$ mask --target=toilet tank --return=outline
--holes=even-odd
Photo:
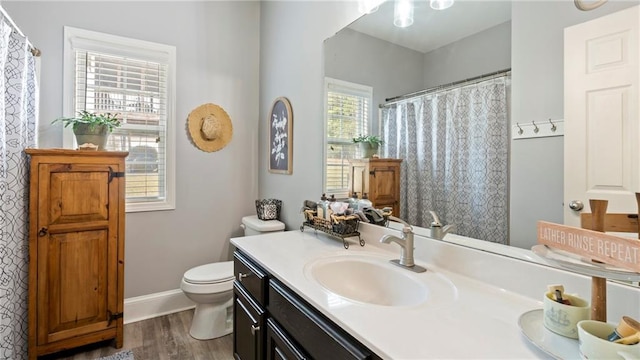
[[[271,232],[275,232],[284,231],[285,227],[285,224],[277,220],[268,220],[266,221],[258,219],[257,215],[252,215],[250,216],[246,216],[242,218],[242,224],[241,226],[244,230],[244,234],[245,236],[262,234]]]

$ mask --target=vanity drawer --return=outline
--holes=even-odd
[[[267,281],[268,277],[266,271],[263,270],[245,255],[237,250],[234,253],[234,273],[236,282],[238,282],[246,289],[249,294],[255,298],[259,304],[263,306],[266,304],[267,286]]]
[[[377,357],[350,335],[315,310],[285,286],[272,278],[269,282],[269,302],[267,308],[268,313],[274,318],[287,333],[291,334],[294,339],[312,358],[319,359],[373,359]]]

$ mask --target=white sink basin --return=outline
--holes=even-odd
[[[456,297],[455,286],[446,278],[430,270],[424,273],[415,273],[392,264],[386,258],[379,256],[359,255],[340,255],[317,259],[307,264],[305,268],[305,275],[331,293],[352,301],[368,304],[387,306],[414,306],[430,301],[447,299],[452,300]]]

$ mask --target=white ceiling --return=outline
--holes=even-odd
[[[418,51],[425,53],[510,20],[511,16],[511,1],[487,1],[471,0],[463,1],[457,0],[452,7],[440,11],[431,9],[428,0],[414,0],[414,23],[410,27],[400,28],[393,26],[394,1],[385,1],[376,12],[363,16],[348,27],[362,33]]]

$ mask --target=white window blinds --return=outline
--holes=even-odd
[[[162,199],[166,196],[163,177],[166,169],[166,158],[163,144],[166,140],[166,129],[167,113],[166,109],[167,95],[166,87],[167,65],[155,62],[143,61],[76,49],[76,111],[83,110],[100,113],[117,113],[122,123],[121,127],[114,130],[109,139],[106,149],[131,152],[126,160],[126,197],[128,202],[135,202]]]
[[[174,92],[172,88],[175,64],[175,47],[78,29],[65,27],[65,69],[74,77],[70,92],[65,89],[65,96],[72,96],[72,101],[65,101],[65,113],[74,114],[81,110],[98,113],[118,114],[122,126],[113,130],[108,140],[107,150],[128,151],[129,155],[126,159],[126,193],[127,211],[161,210],[174,208],[174,139],[173,112]]]
[[[347,197],[349,186],[349,160],[357,156],[358,146],[351,141],[355,137],[368,133],[369,121],[371,114],[372,95],[373,91],[371,87],[356,84],[334,79],[326,78],[325,82],[326,116],[327,121],[326,128],[327,145],[325,169],[325,193],[334,194],[339,197]]]

